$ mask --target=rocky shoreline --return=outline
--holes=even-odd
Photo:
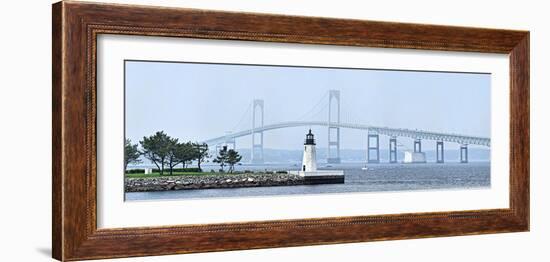
[[[269,173],[247,173],[243,174],[220,174],[212,175],[210,174],[198,176],[170,176],[143,178],[125,178],[125,192],[141,192],[156,191],[179,190],[222,188],[250,187],[271,186],[286,186],[310,184],[305,178],[295,174]]]

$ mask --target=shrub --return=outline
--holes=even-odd
[[[138,174],[145,173],[145,170],[143,169],[129,169],[131,170],[126,170],[126,174]]]
[[[288,174],[288,172],[286,171],[276,171],[277,174]]]
[[[173,172],[202,172],[202,170],[198,168],[173,168]],[[152,172],[157,173],[161,171],[158,169],[153,169]],[[165,168],[164,172],[169,172],[169,169],[167,168]]]

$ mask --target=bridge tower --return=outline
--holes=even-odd
[[[389,142],[389,163],[397,163],[397,137],[395,136],[391,136]]]
[[[252,129],[251,135],[252,139],[251,154],[251,163],[255,163],[259,164],[263,163],[263,141],[264,143],[263,131],[256,131],[256,128],[263,128],[264,124],[264,101],[261,99],[254,99],[252,107]],[[257,114],[259,115],[259,119],[256,118]]]
[[[436,144],[436,163],[444,163],[444,142],[442,141],[437,141]]]
[[[460,147],[460,163],[468,163],[468,145],[466,144],[461,144]]]
[[[380,163],[379,141],[379,137],[378,133],[373,133],[369,132],[368,134],[367,147],[367,163]]]
[[[340,155],[340,126],[332,126],[335,124],[340,124],[340,90],[329,90],[328,119],[328,144],[327,163],[336,163],[336,164],[341,162]],[[337,104],[333,107],[332,103],[333,99]],[[333,110],[337,114],[333,116]]]
[[[421,139],[416,138],[414,141],[414,153],[420,153],[422,152]]]

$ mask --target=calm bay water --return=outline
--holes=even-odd
[[[133,192],[125,194],[127,200],[149,200],[172,199],[244,197],[261,196],[332,193],[364,192],[399,191],[480,188],[490,188],[490,162],[474,162],[465,164],[454,163],[436,164],[385,164],[369,165],[367,170],[362,170],[360,164],[343,164],[319,169],[326,169],[345,170],[345,184],[287,186],[213,189],[146,192]],[[272,170],[295,170],[296,166],[240,166],[239,169],[262,170],[268,168]]]

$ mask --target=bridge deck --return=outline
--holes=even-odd
[[[420,139],[441,141],[475,145],[490,146],[490,138],[471,136],[467,136],[456,134],[442,133],[419,130],[395,128],[370,126],[368,125],[348,123],[331,123],[330,126],[344,128],[364,130],[382,135],[401,137],[406,137],[416,139]],[[317,121],[292,121],[266,125],[253,129],[245,130],[210,139],[203,141],[208,144],[213,144],[222,143],[232,139],[244,136],[251,135],[253,131],[258,132],[291,127],[306,126],[328,126],[329,122]]]

